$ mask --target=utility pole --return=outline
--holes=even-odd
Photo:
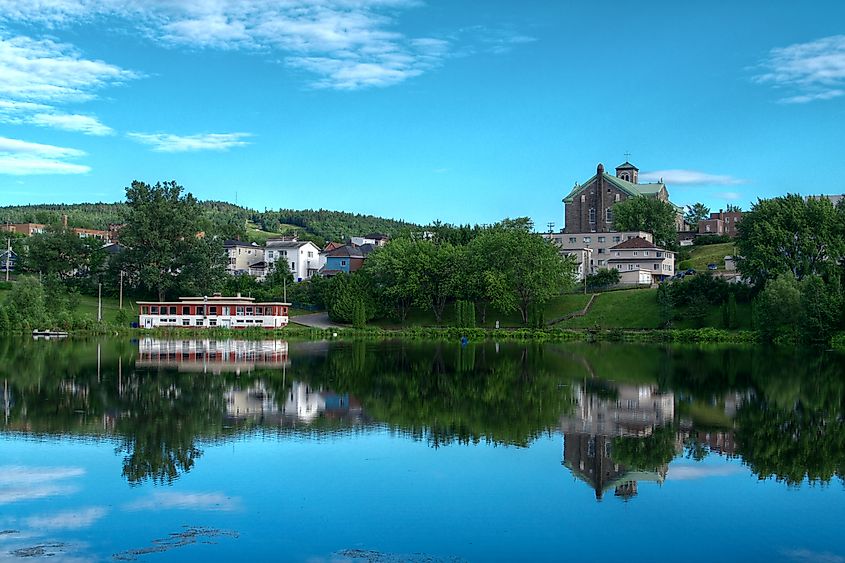
[[[102,321],[102,285],[100,282],[98,285],[98,312],[97,317],[98,323]]]
[[[124,272],[122,269],[120,272],[120,280],[119,301],[119,307],[122,311],[123,307],[123,290]]]
[[[11,240],[10,236],[7,240],[7,249],[5,267],[5,281],[8,282],[9,280],[10,272],[11,250]]]
[[[286,278],[287,277],[283,278],[283,302],[286,303],[287,303],[286,294]]]

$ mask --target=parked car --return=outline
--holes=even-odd
[[[691,268],[690,268],[683,273],[686,275],[694,275],[697,273],[695,269]]]
[[[718,267],[716,263],[709,263],[707,266],[708,270],[714,271],[718,269]]]

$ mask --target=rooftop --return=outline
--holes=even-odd
[[[656,249],[661,250],[655,244],[641,237],[633,237],[622,242],[612,247],[611,250],[634,249]]]

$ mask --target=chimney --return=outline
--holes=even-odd
[[[604,169],[603,164],[601,163],[599,163],[597,167],[597,175],[601,176],[602,173],[603,175]]]
[[[236,296],[237,298],[241,298],[242,294],[241,296],[241,292],[237,292]]]

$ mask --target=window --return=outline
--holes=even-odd
[[[183,306],[182,309],[182,315],[190,315],[190,308],[186,306]]]
[[[175,306],[170,306],[169,309],[169,314],[172,315],[176,315],[177,313],[177,307]]]
[[[663,252],[657,251],[656,253],[656,257],[658,258],[662,258],[663,256]]]
[[[659,264],[655,263],[653,266],[653,269],[658,270],[659,268]]]
[[[252,316],[253,314],[253,307],[246,307],[246,315],[248,316]]]
[[[296,271],[296,264],[295,262],[291,262],[291,271],[294,272]]]
[[[621,242],[621,236],[614,236],[612,240],[613,240],[614,243],[618,243]]]
[[[605,220],[608,224],[613,222],[613,217],[612,208],[607,208],[605,211]]]
[[[636,251],[633,251],[633,256],[638,256],[638,251],[634,250]]]
[[[596,212],[595,208],[590,208],[589,211],[589,222],[591,223],[595,223],[596,221]]]
[[[587,236],[586,235],[583,239],[583,242],[588,244],[591,243],[591,237]]]
[[[213,327],[217,326],[217,320],[215,319],[210,319],[209,322],[209,326]]]
[[[242,306],[236,306],[236,316],[243,316],[244,314],[244,307]]]
[[[185,326],[190,326],[191,322],[190,319],[183,319],[182,321],[182,325]]]
[[[598,254],[604,254],[606,249],[604,248],[598,248]]]
[[[647,250],[645,251],[644,252],[644,256],[649,256],[649,251]]]
[[[583,193],[581,196],[581,203],[585,203],[585,199],[586,197]]]
[[[577,237],[569,237],[569,242],[572,243],[576,243],[577,241]]]
[[[313,258],[313,251],[308,251],[307,255],[309,259],[310,258]]]
[[[616,257],[620,257],[621,255],[622,254],[618,251],[614,251],[616,252],[614,253]]]
[[[345,260],[341,260],[341,266],[345,266],[347,265],[347,261]]]
[[[205,314],[205,307],[203,306],[198,306],[196,309],[196,314],[202,316],[206,315]]]
[[[598,242],[600,243],[604,243],[606,241],[606,237],[602,236],[599,236],[598,238]]]
[[[619,193],[615,194],[615,202],[619,202],[621,198]]]
[[[216,316],[217,314],[217,307],[215,306],[210,306],[209,309],[209,315]]]

